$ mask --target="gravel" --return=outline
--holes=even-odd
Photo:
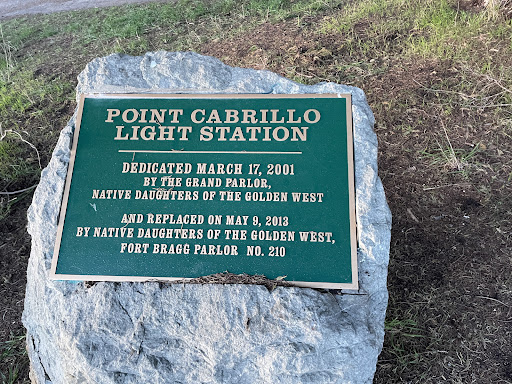
[[[28,14],[46,14],[65,11],[114,6],[126,4],[132,4],[152,2],[173,2],[173,0],[104,0],[100,1],[96,0],[2,0],[0,3],[0,20],[10,18],[16,17]]]

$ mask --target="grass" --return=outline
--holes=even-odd
[[[449,170],[463,173],[465,177],[469,176],[470,169],[472,165],[476,165],[474,162],[475,155],[481,150],[479,144],[475,145],[470,149],[454,149],[448,140],[446,145],[438,143],[439,147],[438,149],[431,152],[425,152],[426,157],[430,158],[432,165],[444,167]]]
[[[34,147],[31,154],[29,150],[27,155],[27,149],[22,147],[22,145],[32,147],[32,145],[23,138],[19,133],[10,131],[5,133],[0,142],[0,179],[2,183],[0,187],[3,190],[9,189],[13,185],[20,184],[25,184],[36,181],[39,177],[40,170],[39,155]]]
[[[27,361],[27,353],[25,349],[25,335],[17,336],[11,335],[7,341],[0,343],[0,361],[5,362],[10,362],[10,363],[6,372],[0,372],[0,379],[2,384],[12,384],[22,382],[23,378],[19,374],[27,369],[28,362]]]
[[[460,9],[460,2],[444,0],[431,0],[416,2],[401,0],[363,0],[345,8],[343,12],[332,17],[327,17],[321,29],[327,33],[335,31],[347,34],[351,37],[350,48],[367,55],[370,51],[381,55],[396,48],[407,56],[418,55],[427,58],[468,60],[475,55],[471,54],[483,45],[487,46],[496,41],[493,37],[499,37],[499,46],[494,48],[510,51],[512,38],[512,22],[502,22],[497,26],[489,21],[487,12],[473,12]],[[479,62],[488,58],[478,57]]]
[[[38,150],[31,143],[24,139],[22,135],[15,131],[10,130],[3,132],[0,125],[0,221],[7,218],[13,206],[21,201],[25,198],[30,196],[30,191],[36,186],[39,179],[41,168],[40,158]]]
[[[36,184],[40,170],[35,150],[27,142],[37,147],[43,168],[48,162],[60,131],[73,114],[75,77],[91,59],[115,52],[139,55],[149,50],[192,51],[216,56],[228,64],[270,70],[307,84],[329,81],[358,86],[365,90],[377,121],[375,129],[380,142],[380,173],[394,217],[389,275],[390,302],[386,322],[386,339],[376,375],[375,383],[481,383],[512,382],[512,334],[505,324],[510,324],[512,217],[511,197],[512,162],[512,21],[473,5],[468,1],[444,0],[407,1],[403,0],[240,0],[179,0],[177,4],[143,4],[17,18],[0,23],[0,123],[4,131],[17,131],[0,140],[0,192],[23,190]],[[22,330],[18,312],[4,309],[18,307],[23,297],[23,286],[7,278],[0,282],[0,310],[7,325],[0,329],[0,369],[4,383],[18,383],[27,381],[27,361],[23,346]],[[25,211],[32,189],[0,197],[1,271],[18,271],[24,277],[29,248]]]
[[[421,352],[420,348],[411,352],[409,348],[403,343],[404,339],[424,338],[423,331],[414,319],[388,319],[385,324],[385,330],[388,335],[390,347],[389,348],[390,353],[398,360],[400,366],[406,366],[417,363],[419,360],[419,356]]]
[[[5,82],[10,80],[10,76],[14,66],[14,60],[12,51],[13,49],[12,45],[7,41],[5,39],[3,34],[3,30],[0,24],[0,29],[1,47],[2,55],[0,59],[0,67],[1,81]]]

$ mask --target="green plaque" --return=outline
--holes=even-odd
[[[330,288],[357,289],[357,250],[355,214],[351,101],[350,95],[326,94],[289,95],[92,95],[83,95],[80,102],[51,273],[53,280],[136,281],[187,279],[222,272],[261,274],[273,279],[284,276],[299,286]]]

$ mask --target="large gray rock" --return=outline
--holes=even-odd
[[[191,53],[156,52],[140,57],[113,55],[92,61],[80,75],[77,94],[88,92],[143,92],[294,93],[352,93],[355,130],[355,162],[359,235],[358,255],[360,292],[336,294],[301,288],[279,287],[270,293],[264,286],[242,285],[207,285],[143,283],[98,283],[90,287],[81,282],[52,281],[48,278],[75,119],[63,130],[50,163],[43,173],[28,215],[32,244],[23,321],[28,331],[27,338],[33,382],[52,384],[97,383],[291,383],[371,383],[384,338],[384,321],[388,296],[386,284],[389,249],[391,217],[377,172],[377,139],[372,129],[374,118],[361,89],[324,82],[313,86],[300,85],[270,72],[228,67],[216,59]]]

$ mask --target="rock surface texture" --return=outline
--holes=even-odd
[[[242,285],[207,285],[143,283],[98,283],[90,287],[82,282],[52,281],[48,279],[75,120],[74,116],[62,132],[50,163],[43,173],[28,214],[32,248],[28,269],[28,280],[23,321],[28,331],[27,337],[32,381],[39,384],[112,383],[223,383],[227,384],[371,383],[383,342],[385,314],[388,296],[386,284],[389,253],[391,217],[377,172],[377,139],[373,130],[374,118],[361,89],[324,82],[313,86],[300,85],[271,72],[228,67],[216,59],[191,53],[156,52],[140,57],[113,55],[93,60],[80,75],[76,95],[87,92],[122,93],[350,93],[353,99],[357,209],[359,232],[358,256],[360,291],[356,294],[336,294],[301,288],[280,287],[270,293],[264,286]]]

